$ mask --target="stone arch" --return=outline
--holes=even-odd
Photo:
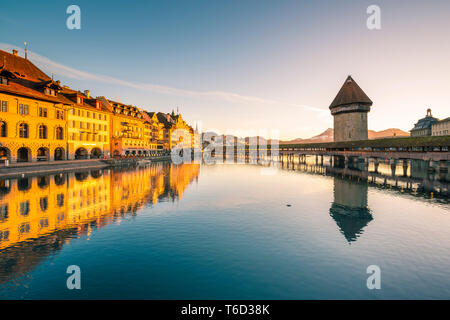
[[[41,147],[37,149],[36,157],[37,161],[49,161],[50,159],[50,152],[48,148],[44,147]]]
[[[19,191],[26,191],[30,189],[32,185],[31,178],[27,177],[25,178],[21,178],[17,180],[17,187]]]
[[[76,160],[83,159],[88,159],[88,152],[86,148],[82,147],[76,149],[75,154],[75,158]]]
[[[8,179],[2,179],[4,180],[0,180],[0,197],[4,195],[10,194],[9,193],[11,189],[11,181]]]
[[[8,148],[4,147],[0,147],[0,161],[11,160],[11,152]]]
[[[65,160],[65,152],[64,148],[60,147],[56,147],[54,151],[54,160],[57,161]]]
[[[66,180],[66,178],[64,174],[59,174],[54,176],[54,181],[57,186],[60,186],[65,184]]]
[[[115,158],[117,157],[121,157],[119,156],[121,155],[119,150],[114,150],[113,155]]]
[[[102,150],[100,148],[96,147],[95,147],[91,150],[90,155],[90,157],[93,159],[97,159],[101,157],[102,155]]]
[[[37,177],[37,185],[42,189],[47,188],[50,184],[50,177],[48,176],[41,176]]]
[[[17,150],[17,162],[31,162],[32,157],[32,153],[30,148],[24,147],[22,147]]]
[[[90,172],[92,177],[96,179],[102,176],[103,172],[100,170],[93,170]]]
[[[77,172],[76,174],[75,172],[75,177],[77,181],[83,181],[87,179],[88,178],[88,174],[90,173],[87,172]]]

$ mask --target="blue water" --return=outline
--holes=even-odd
[[[279,169],[269,174],[256,165],[240,164],[202,165],[194,171],[187,165],[177,171],[172,170],[177,166],[165,165],[147,181],[155,191],[160,180],[163,186],[156,198],[143,193],[134,210],[122,209],[96,220],[79,221],[66,228],[54,230],[45,235],[12,244],[0,251],[0,297],[19,299],[73,298],[78,299],[366,299],[450,299],[450,206],[446,197],[435,197],[359,181],[353,178],[296,170]],[[131,170],[114,182],[115,171],[104,172],[103,177],[109,176],[114,187],[111,202],[123,191],[129,193],[127,181],[154,168]],[[369,290],[366,285],[368,265],[378,265],[381,270],[381,290]],[[68,265],[78,265],[81,270],[81,290],[67,290]],[[96,182],[90,175],[87,181]]]

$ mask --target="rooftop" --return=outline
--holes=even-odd
[[[340,106],[348,105],[357,103],[360,104],[364,104],[370,106],[372,105],[372,101],[369,98],[359,86],[353,79],[350,75],[349,75],[335,98],[331,104],[329,108],[331,109]]]

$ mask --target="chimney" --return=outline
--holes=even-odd
[[[14,56],[17,56],[18,55],[18,51],[15,49],[13,49],[12,52]]]
[[[90,90],[85,90],[84,93],[89,100],[90,97]]]

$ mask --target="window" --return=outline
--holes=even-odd
[[[3,137],[7,137],[7,123],[3,121],[1,122],[0,123],[0,136]]]
[[[20,213],[21,215],[26,216],[29,214],[30,209],[30,205],[29,201],[24,201],[26,202],[21,202],[19,207]]]
[[[64,131],[62,127],[57,127],[56,130],[56,139],[59,140],[63,140],[64,136]]]
[[[9,239],[9,231],[7,230],[2,230],[4,231],[0,231],[0,241],[8,241]]]
[[[0,206],[0,222],[4,222],[8,219],[9,209],[7,204],[5,205]]]
[[[40,125],[39,128],[39,138],[42,139],[47,139],[47,127],[44,125]]]
[[[7,106],[7,104],[8,106],[7,101],[2,101],[1,104],[1,109],[0,111],[3,112],[7,112],[7,108],[8,110]]]
[[[87,116],[89,119],[90,115],[90,112],[87,112],[86,114],[86,118]]]
[[[40,207],[41,211],[45,212],[48,208],[48,197],[42,197],[40,200]]]
[[[29,129],[28,124],[24,123],[21,123],[19,127],[19,137],[22,138],[28,138],[29,136]]]
[[[45,108],[39,107],[39,117],[47,117],[47,108]]]
[[[30,229],[30,227],[29,223],[25,223],[21,224],[19,228],[19,232],[20,234],[24,234],[29,233]]]
[[[59,119],[63,120],[64,118],[64,111],[62,110],[56,110],[56,119]]]
[[[0,81],[1,79],[1,84],[6,85],[8,85],[8,79],[4,77],[1,77]]]
[[[46,228],[50,225],[49,224],[48,218],[44,218],[40,219],[40,227],[41,229]]]
[[[58,194],[57,197],[57,204],[60,208],[61,207],[64,205],[64,194]]]

